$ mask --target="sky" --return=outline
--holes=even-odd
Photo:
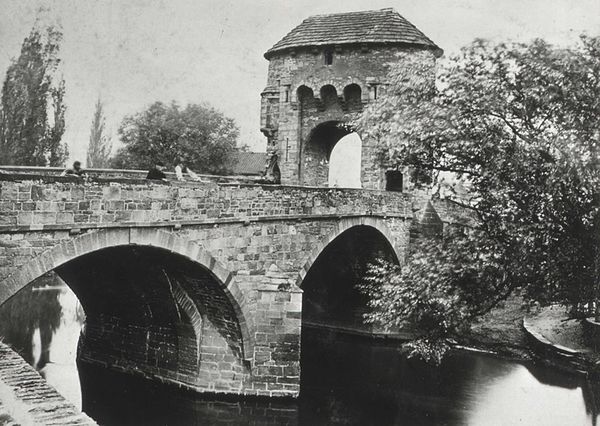
[[[393,7],[445,50],[445,59],[476,38],[485,38],[497,41],[526,41],[539,37],[561,46],[576,43],[580,34],[600,35],[600,0],[280,0],[0,0],[0,76],[3,80],[11,60],[17,57],[23,40],[31,30],[40,6],[47,10],[46,19],[61,24],[64,36],[60,55],[62,59],[61,70],[66,81],[67,127],[63,139],[70,147],[71,159],[85,159],[94,105],[99,96],[103,100],[107,117],[107,128],[118,146],[117,128],[123,117],[140,111],[153,102],[208,103],[236,120],[240,128],[240,142],[257,151],[264,151],[266,142],[259,129],[260,94],[266,83],[268,63],[262,54],[309,15]]]

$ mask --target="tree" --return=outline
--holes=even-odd
[[[413,351],[435,360],[444,352],[447,342],[517,289],[522,289],[527,299],[548,303],[561,303],[571,307],[574,316],[580,307],[594,302],[600,307],[598,222],[600,171],[599,167],[600,125],[600,39],[582,37],[582,42],[575,48],[558,49],[540,40],[527,44],[492,44],[478,39],[441,71],[437,88],[415,67],[394,70],[387,98],[369,109],[358,123],[364,133],[379,140],[379,156],[383,164],[408,170],[416,186],[431,185],[438,191],[444,187],[441,177],[450,173],[469,188],[467,194],[461,195],[455,184],[444,188],[450,202],[458,203],[477,217],[480,226],[475,230],[456,230],[445,235],[441,241],[424,240],[412,251],[406,265],[399,269],[382,263],[371,267],[364,289],[372,298],[369,320],[389,326],[408,323],[421,331],[420,339],[413,344]]]
[[[35,26],[22,45],[20,56],[9,66],[2,88],[0,104],[0,163],[5,164],[62,166],[68,154],[67,147],[61,141],[65,128],[65,121],[64,117],[66,108],[64,102],[65,84],[63,79],[56,76],[58,66],[60,62],[58,56],[62,33],[57,27],[50,26],[43,30]]]
[[[87,154],[87,167],[92,168],[104,168],[110,166],[110,156],[112,147],[112,143],[105,133],[105,119],[102,102],[98,98],[95,108],[94,117],[93,115]]]
[[[206,105],[190,104],[181,109],[174,101],[168,105],[161,102],[156,102],[140,113],[126,117],[119,128],[119,134],[124,147],[119,150],[113,160],[113,165],[117,167],[143,169],[150,167],[158,160],[168,165],[174,166],[178,160],[182,160],[189,167],[196,172],[218,174],[226,172],[230,154],[235,148],[239,131],[234,121],[213,108]]]

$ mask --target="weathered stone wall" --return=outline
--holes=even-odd
[[[29,425],[95,425],[95,422],[66,400],[53,388],[30,366],[17,354],[4,344],[0,342],[0,424]]]
[[[332,65],[326,65],[323,59],[324,49],[301,49],[291,54],[278,53],[270,59],[266,90],[262,93],[261,128],[268,139],[268,150],[278,152],[283,184],[297,184],[326,185],[327,157],[318,155],[308,147],[310,132],[319,124],[329,121],[349,122],[357,111],[385,94],[390,68],[394,65],[408,68],[418,64],[430,69],[433,83],[435,68],[435,54],[430,50],[407,47],[369,46],[337,46]],[[363,138],[361,176],[363,188],[380,189],[385,187],[384,172],[375,157],[375,141]],[[321,97],[321,88],[332,85],[337,93],[337,103],[331,104]],[[310,104],[303,104],[298,96],[300,88],[310,89],[314,97]],[[360,89],[361,103],[352,102],[348,95],[357,93],[344,90],[357,85]]]
[[[351,227],[365,226],[377,229],[402,260],[410,240],[410,230],[427,204],[427,199],[406,194],[372,191],[274,186],[211,184],[98,183],[45,182],[41,180],[0,182],[0,279],[0,303],[46,271],[57,270],[81,300],[89,319],[80,359],[204,391],[267,395],[296,395],[299,389],[299,361],[302,301],[301,284],[312,263],[332,240]],[[457,207],[447,203],[432,203],[444,226],[472,223]]]

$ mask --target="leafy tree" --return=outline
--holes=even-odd
[[[67,148],[61,141],[65,128],[64,79],[56,77],[56,73],[60,61],[58,55],[62,32],[51,25],[44,30],[34,27],[29,35],[23,42],[20,55],[8,68],[2,88],[0,104],[0,163],[4,164],[61,166],[67,157]]]
[[[389,326],[409,323],[423,333],[412,349],[429,358],[439,358],[447,342],[517,289],[522,289],[528,299],[546,303],[558,302],[571,307],[575,316],[579,307],[594,301],[599,306],[599,224],[600,68],[600,39],[582,37],[581,43],[572,49],[558,49],[538,39],[528,44],[492,44],[478,39],[440,71],[437,87],[419,67],[395,69],[386,99],[370,108],[358,122],[364,133],[379,140],[381,163],[408,171],[415,186],[433,185],[435,195],[442,195],[469,210],[477,217],[480,227],[476,230],[447,232],[442,241],[424,239],[413,252],[402,269],[383,264],[372,266],[364,290],[372,296],[370,320]],[[458,191],[460,181],[468,192]]]
[[[112,147],[112,143],[105,133],[105,117],[103,109],[103,105],[100,99],[98,99],[95,108],[94,117],[93,115],[87,154],[87,167],[94,168],[104,168],[110,166],[110,155]]]
[[[230,154],[235,148],[239,132],[234,121],[213,108],[206,105],[190,104],[182,108],[174,102],[168,105],[161,102],[156,102],[140,113],[126,117],[119,128],[120,137],[125,146],[117,152],[112,164],[117,167],[142,169],[150,167],[157,161],[173,166],[180,159],[195,172],[217,174],[226,172]]]

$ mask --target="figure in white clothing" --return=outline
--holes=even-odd
[[[201,179],[199,175],[194,172],[186,166],[184,164],[182,161],[178,161],[176,166],[175,167],[175,173],[178,181],[183,181],[185,180],[184,175],[186,172],[190,179],[194,180],[195,181],[200,181]]]

